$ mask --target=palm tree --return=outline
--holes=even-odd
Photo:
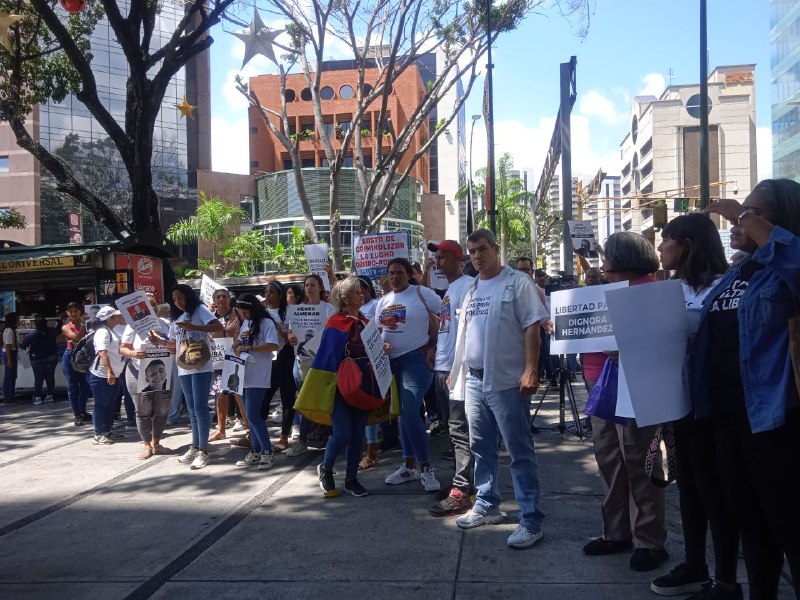
[[[247,212],[240,208],[229,204],[218,197],[208,198],[204,192],[200,191],[200,203],[193,217],[177,222],[169,228],[166,237],[175,244],[188,244],[203,241],[211,244],[211,256],[210,261],[202,261],[198,260],[198,264],[212,269],[215,277],[222,266],[220,262],[221,250],[225,248],[230,238],[238,233],[239,224],[248,216]]]

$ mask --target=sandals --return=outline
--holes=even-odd
[[[213,435],[209,436],[208,441],[211,442],[220,441],[226,439],[226,433],[223,432],[218,430]]]
[[[173,454],[173,450],[160,444],[154,448],[154,454],[157,455],[171,455]]]
[[[273,445],[273,452],[277,453],[281,453],[285,451],[289,447],[289,443],[286,435],[281,437],[278,442]]]
[[[358,465],[358,470],[362,471],[371,469],[377,466],[378,462],[377,460],[364,455]]]
[[[151,446],[147,445],[137,459],[142,460],[146,460],[152,457],[155,453],[154,449]]]

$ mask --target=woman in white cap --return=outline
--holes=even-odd
[[[116,408],[116,400],[121,392],[121,376],[126,363],[120,352],[120,339],[112,330],[125,322],[119,310],[107,305],[100,309],[96,315],[99,325],[95,332],[93,342],[96,353],[96,357],[89,370],[87,379],[94,399],[93,417],[94,431],[94,445],[111,445],[114,440],[110,437]]]

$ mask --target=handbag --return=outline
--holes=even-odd
[[[625,418],[616,416],[617,393],[618,379],[618,364],[609,358],[606,360],[599,376],[589,395],[585,410],[585,414],[589,415],[623,424],[627,421]]]
[[[211,350],[207,343],[203,341],[186,340],[181,342],[179,349],[176,355],[176,362],[179,367],[188,370],[193,370],[198,369],[206,365],[211,358]]]
[[[386,398],[381,397],[379,386],[368,357],[353,358],[349,356],[349,343],[345,350],[345,356],[337,371],[337,387],[340,394],[348,405],[362,410],[371,411],[380,407],[386,402]]]

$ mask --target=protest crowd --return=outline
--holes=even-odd
[[[68,344],[61,363],[75,426],[93,428],[92,443],[104,447],[124,437],[122,411],[141,439],[139,459],[172,454],[190,470],[214,474],[210,443],[225,442],[242,448],[238,467],[265,470],[315,449],[325,448],[317,472],[323,497],[369,494],[357,477],[364,470],[386,468],[386,485],[412,485],[437,496],[428,510],[433,517],[451,517],[464,530],[500,523],[503,518],[498,477],[501,451],[507,451],[520,522],[506,543],[517,550],[534,546],[545,535],[531,409],[538,386],[581,377],[590,397],[585,408],[604,494],[595,535],[582,549],[589,556],[625,554],[633,571],[652,571],[654,594],[702,599],[744,598],[736,567],[741,547],[751,599],[775,599],[784,561],[796,583],[800,577],[800,510],[790,491],[800,420],[800,184],[785,179],[760,182],[743,203],[720,199],[701,212],[679,216],[665,226],[657,249],[638,233],[613,233],[600,248],[602,268],[590,267],[584,247],[575,250],[585,273],[585,286],[567,277],[550,277],[526,256],[503,266],[494,234],[478,228],[463,245],[450,239],[428,245],[435,257],[420,265],[392,257],[380,279],[351,275],[309,273],[299,287],[271,280],[261,296],[216,288],[208,303],[190,285],[176,284],[163,305],[152,295],[134,306],[103,306],[88,320],[76,301],[66,306],[60,331],[37,319],[36,329],[18,345],[15,313],[6,316],[3,335],[5,403],[15,403],[16,362],[20,352],[29,352],[35,376],[34,404],[53,401],[57,339]],[[562,297],[579,306],[589,297],[608,307],[577,323],[614,323],[615,345],[586,338],[574,346],[560,338]],[[677,479],[685,556],[671,559],[666,550],[665,486]],[[449,436],[455,471],[452,481],[441,481],[430,462],[430,437]],[[162,445],[166,429],[176,427],[186,405],[192,444],[180,450]],[[649,321],[659,336],[646,331],[630,304],[654,297],[666,307]],[[731,244],[737,259],[729,265],[711,213],[732,222]],[[653,383],[655,355],[674,365],[664,385]],[[402,463],[386,465],[383,453],[400,444]],[[333,466],[341,455],[346,461],[338,482]],[[280,429],[277,440],[270,439],[268,422]],[[447,289],[432,285],[434,270]],[[709,530],[714,555],[706,553]]]

